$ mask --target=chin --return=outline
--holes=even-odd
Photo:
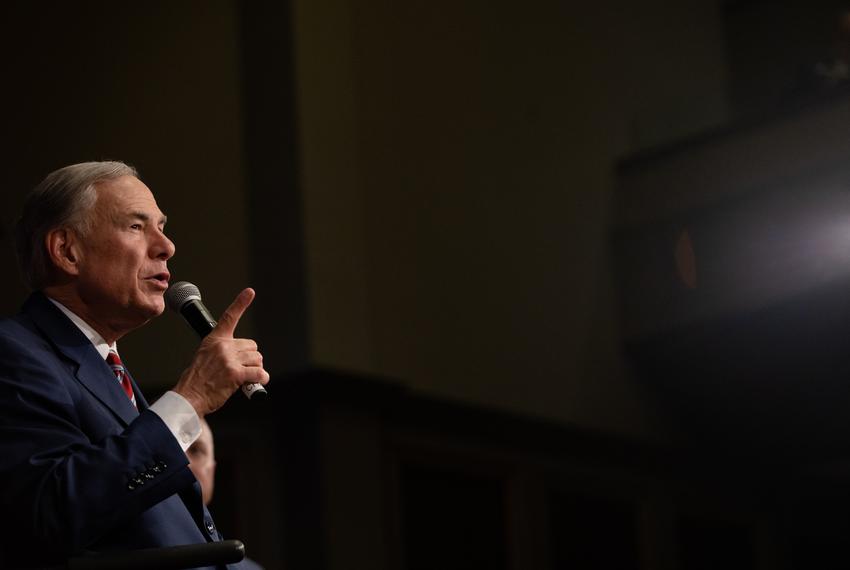
[[[155,300],[153,300],[140,306],[141,311],[148,320],[162,314],[165,309],[164,297],[160,296]]]
[[[152,310],[152,314],[151,317],[155,317],[160,315],[164,312],[165,308],[165,304],[163,300],[162,302],[158,303]]]

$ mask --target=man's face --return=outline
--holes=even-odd
[[[131,329],[162,313],[165,305],[163,296],[170,278],[167,268],[167,260],[175,253],[175,246],[164,234],[165,216],[159,209],[151,192],[144,183],[131,175],[97,184],[97,200],[92,209],[90,231],[81,239],[78,269],[77,292],[90,311],[100,319],[109,321],[118,328]]]
[[[205,505],[209,504],[212,498],[214,489],[215,468],[216,466],[212,436],[208,425],[202,421],[202,432],[198,439],[191,445],[187,451],[187,455],[190,461],[189,467],[200,484],[202,492],[202,498]]]

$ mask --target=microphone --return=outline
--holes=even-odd
[[[170,285],[165,294],[165,300],[168,307],[181,315],[193,330],[202,338],[206,336],[216,327],[217,323],[203,303],[197,286],[184,280]],[[268,397],[267,391],[260,383],[251,383],[241,385],[242,392],[250,399],[256,395],[262,398]]]

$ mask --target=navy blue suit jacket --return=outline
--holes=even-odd
[[[139,412],[135,410],[104,360],[78,328],[41,293],[33,293],[17,316],[0,321],[0,522],[0,567],[48,565],[85,551],[116,551],[222,540],[201,500],[200,490],[181,447],[161,419],[152,411],[134,382]]]

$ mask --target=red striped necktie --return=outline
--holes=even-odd
[[[106,361],[112,369],[116,378],[134,407],[136,407],[136,401],[130,381],[125,368],[116,351],[110,349],[110,350],[106,358]]]

